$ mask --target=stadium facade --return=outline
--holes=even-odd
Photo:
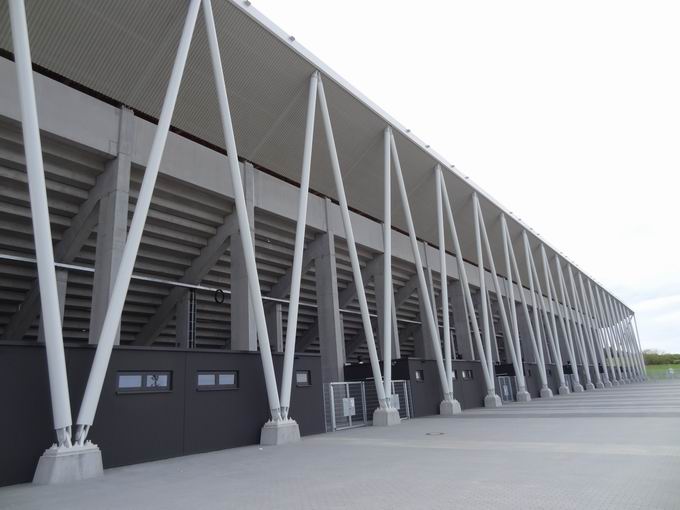
[[[403,418],[435,414],[454,416],[463,409],[567,394],[644,380],[645,372],[633,311],[412,134],[244,1],[50,2],[11,0],[0,4],[0,386],[2,400],[0,485],[22,482],[53,483],[98,475],[103,468],[255,443],[274,445],[297,440],[302,435],[361,425],[397,426]]]

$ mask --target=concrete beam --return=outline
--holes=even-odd
[[[208,241],[206,245],[200,252],[198,257],[192,261],[191,265],[180,279],[180,283],[195,285],[199,283],[202,279],[215,265],[224,252],[228,249],[230,240],[238,230],[237,218],[233,212],[224,217],[224,222],[217,228],[215,233]],[[163,300],[154,314],[137,335],[133,344],[138,345],[150,345],[161,332],[167,323],[171,319],[177,305],[187,294],[189,289],[185,287],[173,287],[169,293]],[[234,312],[232,295],[232,317]]]
[[[246,265],[240,233],[236,232],[231,237],[231,281],[231,350],[254,351],[258,350],[256,325],[254,311],[251,301],[251,297],[246,270]],[[249,163],[245,163],[241,168],[247,210],[252,239],[255,240],[255,221],[254,217],[255,203],[253,166]]]
[[[134,114],[132,110],[122,107],[120,115],[120,126],[117,147],[117,157],[106,164],[104,181],[107,185],[102,191],[99,207],[99,219],[97,229],[97,238],[90,321],[89,344],[97,344],[108,306],[110,295],[116,278],[127,236],[131,163],[131,156],[134,144]],[[114,342],[117,346],[120,342],[120,326]]]

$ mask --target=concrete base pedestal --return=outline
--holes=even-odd
[[[607,388],[611,388],[613,386],[611,381],[608,380],[604,382],[604,387]]]
[[[540,398],[544,398],[548,399],[553,397],[553,393],[551,389],[546,387],[547,388],[542,388],[540,391]]]
[[[531,401],[531,396],[528,391],[524,390],[522,391],[518,391],[516,395],[516,398],[517,402],[527,402]]]
[[[605,383],[601,381],[597,382],[596,385],[595,385],[597,389],[604,389],[605,387]]]
[[[484,399],[484,407],[489,408],[497,408],[502,406],[502,402],[500,397],[498,395],[494,394],[492,395],[487,395]]]
[[[558,389],[558,394],[561,395],[566,395],[570,394],[570,392],[569,388],[565,385],[561,385]]]
[[[612,380],[611,383],[612,386],[619,386],[620,384],[621,383],[617,380]]]
[[[595,385],[591,382],[587,382],[585,388],[587,391],[591,391],[595,389]]]
[[[401,420],[399,414],[398,410],[393,408],[385,409],[381,408],[377,408],[373,414],[373,426],[391,426],[399,424]]]
[[[439,411],[441,416],[453,416],[458,415],[462,412],[460,404],[457,400],[445,400],[440,403]]]
[[[73,482],[103,475],[103,467],[101,453],[97,446],[88,441],[84,446],[60,447],[54,445],[45,451],[39,460],[32,483],[39,485],[46,485]]]
[[[574,387],[573,392],[576,393],[584,392],[584,387],[580,384],[578,383],[574,385]]]
[[[296,421],[291,419],[276,421],[269,421],[262,427],[261,432],[260,445],[278,445],[296,442],[300,441],[300,434],[299,427]]]

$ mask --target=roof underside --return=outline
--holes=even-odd
[[[307,89],[310,76],[318,68],[322,74],[349,206],[382,220],[382,135],[387,124],[393,127],[418,237],[437,246],[434,167],[441,162],[458,229],[463,257],[476,263],[471,198],[478,191],[498,272],[504,274],[500,224],[501,206],[359,93],[253,9],[241,2],[215,1],[213,6],[238,150],[240,156],[298,183],[302,156]],[[189,2],[160,0],[135,1],[77,0],[54,2],[26,1],[32,59],[40,66],[153,117],[158,117]],[[172,125],[215,146],[224,147],[203,19],[199,16]],[[337,199],[322,126],[317,114],[314,138],[311,189]],[[506,211],[516,253],[522,253],[521,232],[526,228],[534,251],[542,241]],[[0,4],[0,47],[12,52],[11,35],[6,1]],[[393,179],[393,226],[406,231],[406,226]],[[523,281],[528,277],[523,263],[519,263]],[[556,253],[546,244],[550,261]],[[447,238],[447,250],[454,252],[451,240]]]

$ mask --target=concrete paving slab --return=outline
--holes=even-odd
[[[269,447],[252,446],[107,470],[102,478],[55,486],[19,485],[0,489],[0,509],[194,509],[522,509],[679,509],[680,501],[680,381],[631,385],[506,405],[497,409],[473,409],[454,417],[432,417],[410,420],[394,427],[368,427],[303,438],[300,443]]]

